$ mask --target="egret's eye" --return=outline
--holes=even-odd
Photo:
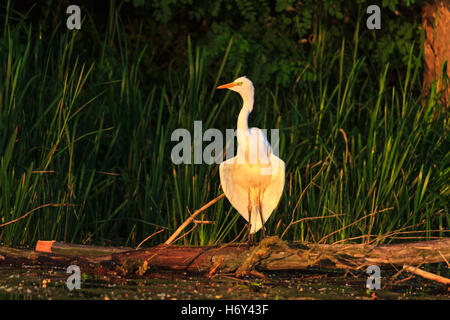
[[[243,82],[236,82],[236,85],[240,85],[239,86],[243,84]]]

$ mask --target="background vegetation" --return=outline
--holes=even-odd
[[[269,234],[281,235],[288,240],[332,243],[351,240],[380,242],[448,236],[450,160],[448,110],[439,106],[439,98],[432,92],[425,101],[421,96],[422,55],[421,51],[420,2],[382,1],[382,30],[368,30],[365,26],[367,1],[361,1],[253,1],[134,1],[87,2],[80,4],[83,19],[81,31],[69,31],[66,27],[66,1],[2,1],[0,15],[0,243],[7,245],[32,245],[40,238],[82,243],[108,243],[135,246],[148,236],[160,230],[146,245],[161,243],[195,210],[221,193],[217,165],[173,165],[170,158],[172,131],[179,127],[193,130],[194,120],[203,120],[203,128],[234,128],[241,104],[239,95],[215,91],[216,85],[246,74],[256,85],[256,106],[250,118],[251,125],[263,128],[280,128],[280,155],[287,165],[285,190],[279,206],[267,223]],[[232,241],[246,225],[226,199],[206,210],[202,219],[216,223],[198,225],[177,243],[204,244]]]

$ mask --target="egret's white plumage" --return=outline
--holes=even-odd
[[[238,143],[237,156],[222,162],[219,167],[221,184],[226,196],[233,206],[250,224],[250,235],[260,230],[278,204],[284,187],[285,175],[285,162],[273,154],[270,144],[262,131],[258,128],[248,128],[248,116],[253,109],[254,89],[252,82],[245,77],[240,77],[231,83],[219,86],[218,89],[228,88],[239,93],[243,99],[243,105],[238,118],[237,127],[237,139]]]

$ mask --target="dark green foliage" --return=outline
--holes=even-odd
[[[375,2],[366,0],[352,1],[347,0],[331,1],[257,0],[203,1],[177,0],[165,1],[153,0],[144,2],[140,1],[132,1],[134,6],[142,9],[147,15],[151,15],[151,21],[146,20],[148,35],[153,39],[152,35],[161,31],[169,36],[161,38],[162,46],[179,54],[184,51],[173,47],[179,43],[184,43],[185,35],[189,34],[195,43],[203,46],[211,63],[220,59],[231,37],[235,41],[228,61],[231,71],[240,68],[241,73],[257,75],[258,84],[263,85],[274,82],[284,87],[290,87],[306,65],[307,61],[320,27],[327,29],[330,37],[325,40],[330,47],[339,47],[342,38],[351,43],[357,28],[360,41],[358,49],[370,62],[373,68],[377,69],[388,62],[396,66],[404,65],[408,59],[410,42],[420,43],[420,11],[423,1],[400,1],[394,0],[378,3],[382,10],[382,29],[375,31],[366,29],[365,24],[367,17],[366,8]],[[413,62],[420,64],[420,60]]]
[[[348,43],[354,42],[355,30],[358,30],[359,45],[357,49],[360,55],[366,56],[374,71],[389,62],[394,66],[404,66],[408,58],[410,43],[416,41],[416,50],[419,50],[420,36],[420,11],[423,1],[383,1],[379,4],[382,11],[382,30],[367,30],[365,24],[368,17],[365,9],[374,2],[366,0],[353,1],[347,0],[336,1],[252,0],[198,0],[156,0],[144,1],[128,0],[124,1],[96,2],[87,1],[81,4],[82,11],[87,13],[95,26],[91,26],[80,37],[83,42],[91,42],[92,31],[107,32],[113,35],[116,30],[106,30],[104,26],[113,27],[109,13],[119,10],[122,22],[126,27],[126,32],[136,40],[143,41],[156,51],[156,62],[163,67],[169,64],[180,65],[185,59],[186,41],[188,34],[194,43],[204,48],[208,62],[207,69],[214,68],[222,57],[230,39],[233,38],[234,44],[231,50],[225,75],[231,77],[237,68],[242,74],[254,75],[259,86],[274,83],[290,88],[307,64],[310,54],[314,52],[316,38],[322,27],[328,31],[327,46],[334,48],[340,47],[342,38]],[[41,29],[47,33],[54,29],[56,20],[64,21],[64,7],[59,11],[59,15],[55,18],[56,5],[51,1],[41,1],[45,4],[36,7],[33,11]],[[346,64],[352,63],[352,55],[347,56]],[[144,58],[143,65],[149,67]],[[421,60],[412,62],[420,64]]]

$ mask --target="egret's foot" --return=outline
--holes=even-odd
[[[262,230],[262,234],[261,239],[264,239],[266,237],[265,232],[265,228],[263,225]]]
[[[254,234],[252,233],[253,234],[249,234],[248,240],[248,244],[249,246],[253,246],[255,244],[254,239]]]

